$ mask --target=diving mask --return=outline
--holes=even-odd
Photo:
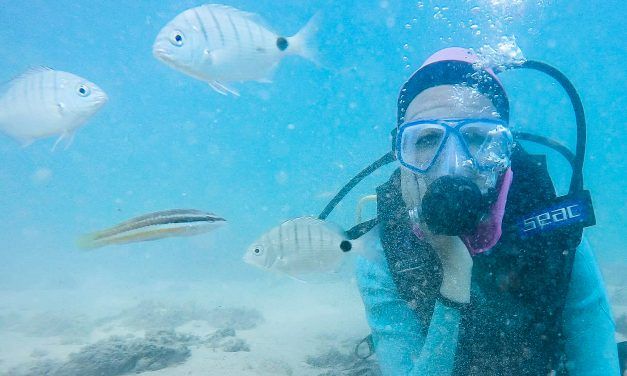
[[[496,119],[482,118],[468,118],[466,119],[449,119],[419,120],[403,124],[398,130],[396,150],[396,156],[401,165],[417,174],[425,174],[432,168],[440,156],[444,151],[448,155],[453,154],[455,166],[446,166],[450,168],[471,168],[481,171],[503,170],[509,166],[513,140],[512,135],[504,121]]]

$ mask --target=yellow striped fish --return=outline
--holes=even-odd
[[[225,219],[214,214],[192,209],[176,209],[151,213],[130,219],[110,228],[85,235],[78,240],[78,247],[85,249],[93,249],[115,244],[123,244],[161,239],[161,238],[181,236],[192,236],[210,231],[226,223]]]

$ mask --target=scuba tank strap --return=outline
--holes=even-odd
[[[356,225],[350,229],[345,232],[349,240],[353,240],[357,239],[368,232],[377,225],[379,221],[378,218],[373,218],[373,219],[360,223]]]

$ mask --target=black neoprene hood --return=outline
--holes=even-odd
[[[452,85],[459,84],[475,88],[482,94],[489,98],[492,102],[500,116],[505,122],[509,122],[509,103],[507,95],[502,85],[492,74],[485,70],[481,69],[477,69],[470,63],[457,60],[445,60],[429,64],[417,70],[402,87],[398,99],[397,126],[403,125],[404,120],[404,116],[407,109],[412,100],[419,94],[425,90],[434,87],[442,85]]]

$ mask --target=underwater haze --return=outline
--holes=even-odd
[[[431,53],[445,47],[460,46],[547,62],[564,72],[578,89],[586,111],[588,138],[584,185],[592,194],[598,224],[585,230],[607,282],[620,340],[627,335],[627,258],[625,254],[627,141],[624,118],[627,47],[624,23],[627,7],[624,1],[507,0],[377,1],[305,1],[235,0],[223,4],[259,15],[278,35],[293,36],[318,12],[321,20],[311,48],[317,50],[317,63],[299,56],[285,56],[268,82],[230,83],[241,95],[221,95],[205,83],[163,64],[153,56],[153,43],[160,30],[181,11],[204,4],[196,1],[46,1],[1,2],[0,17],[0,82],[8,81],[32,67],[42,66],[73,73],[92,81],[107,93],[109,100],[77,133],[67,149],[62,141],[52,152],[56,136],[41,139],[26,147],[0,132],[0,375],[124,374],[142,372],[146,375],[318,375],[336,371],[377,375],[373,358],[363,363],[352,356],[353,346],[369,333],[363,306],[349,265],[337,276],[307,283],[257,269],[241,260],[247,247],[264,232],[290,218],[317,214],[352,176],[390,150],[390,131],[396,126],[396,101],[400,87]],[[560,86],[541,74],[516,70],[500,74],[510,97],[512,128],[555,138],[574,148],[576,129],[571,105]],[[226,218],[227,225],[204,234],[82,250],[75,243],[80,236],[146,213],[177,208],[199,209]],[[386,181],[396,164],[377,170],[348,195],[328,218],[346,229],[354,226],[356,202]],[[551,174],[561,194],[567,191],[571,167],[555,153],[531,146],[531,150],[548,153]],[[116,358],[144,353],[146,364],[117,363],[105,357],[113,350],[125,352]],[[375,215],[375,204],[365,205],[364,220]],[[100,356],[98,370],[87,363]]]

